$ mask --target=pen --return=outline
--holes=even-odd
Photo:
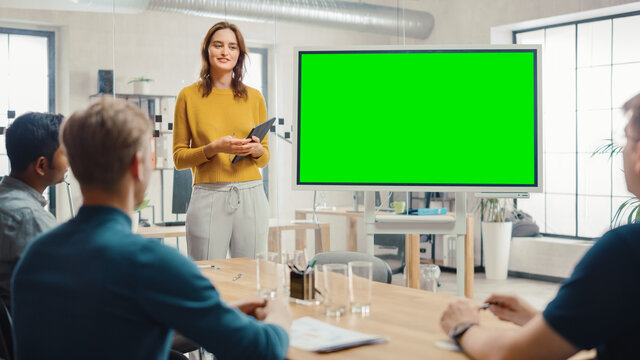
[[[486,302],[488,303],[484,303],[480,308],[481,310],[485,310],[487,309],[492,305],[496,305],[499,303],[495,302]]]
[[[290,264],[287,264],[287,265],[290,269],[292,271],[297,274],[302,275],[303,273],[296,268]]]
[[[229,159],[231,162],[232,158],[232,154],[229,154]],[[234,130],[232,137],[235,138],[235,132]]]
[[[307,266],[305,269],[305,273],[308,269],[313,268],[313,267],[317,261],[318,260],[314,257],[311,261]]]
[[[232,278],[232,281],[236,281],[237,280],[241,277],[242,277],[243,274],[242,273],[238,273],[237,275]]]
[[[297,273],[303,274],[302,273],[304,272],[298,268],[295,264],[291,264]]]
[[[214,265],[198,265],[198,268],[202,269],[206,269],[210,268],[215,269],[219,269],[221,268]]]

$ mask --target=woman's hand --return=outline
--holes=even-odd
[[[525,301],[518,297],[510,295],[496,295],[494,294],[488,298],[485,302],[490,303],[489,310],[501,320],[508,321],[520,326],[524,325],[537,315],[538,311]]]
[[[255,136],[252,136],[251,141],[252,139],[252,142],[248,144],[249,148],[249,154],[254,158],[259,158],[264,154],[265,150],[261,143],[259,138]]]
[[[227,135],[216,140],[212,142],[205,146],[204,151],[208,159],[211,159],[215,154],[220,153],[226,153],[236,155],[240,155],[245,156],[249,154],[250,147],[246,146],[251,142],[251,139],[241,139],[237,138]]]

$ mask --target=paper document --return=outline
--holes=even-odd
[[[307,351],[318,352],[330,352],[362,345],[386,342],[388,338],[353,331],[341,328],[310,317],[306,317],[294,320],[290,331],[291,337],[291,346]]]

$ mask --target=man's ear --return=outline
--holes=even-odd
[[[142,156],[143,156],[141,151],[137,151],[134,155],[131,162],[130,166],[130,170],[131,174],[135,179],[142,180],[143,175],[144,173],[142,167]]]
[[[35,171],[38,175],[43,176],[47,173],[45,172],[50,169],[50,165],[48,160],[43,156],[41,156],[37,158],[33,164],[34,168]]]
[[[634,175],[639,176],[640,178],[640,142],[637,142],[634,144],[635,148],[631,154],[628,155],[632,157]]]

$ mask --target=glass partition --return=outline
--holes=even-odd
[[[88,105],[91,95],[98,93],[98,70],[113,70],[113,21],[111,0],[105,0],[98,10],[82,1],[16,1],[10,0],[0,3],[0,134],[17,117],[29,111],[60,113],[68,117],[73,111]],[[71,217],[70,204],[74,204],[77,210],[82,201],[77,183],[71,177],[70,182],[71,197],[67,191],[67,185],[63,183],[45,190],[45,197],[49,198],[50,211],[56,215],[59,222]],[[0,177],[11,171],[5,152],[4,135],[0,135]]]

